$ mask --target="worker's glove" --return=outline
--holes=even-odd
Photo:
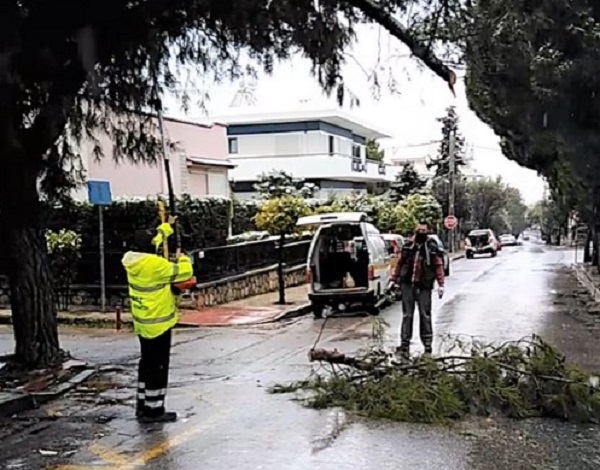
[[[444,294],[444,287],[438,287],[437,293],[438,291],[438,297],[439,299],[443,298]]]

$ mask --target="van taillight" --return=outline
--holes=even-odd
[[[307,284],[311,284],[312,278],[312,273],[310,268],[307,268],[306,271],[306,282]]]
[[[375,276],[374,267],[371,265],[369,265],[368,268],[368,278],[370,281],[374,280]]]

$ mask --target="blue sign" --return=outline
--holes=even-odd
[[[112,204],[111,186],[109,181],[88,181],[88,194],[89,202],[93,205],[104,206],[108,206]]]

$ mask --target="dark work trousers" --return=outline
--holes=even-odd
[[[402,297],[402,306],[403,314],[401,330],[401,348],[408,350],[413,334],[413,330],[415,306],[418,306],[420,325],[420,338],[425,348],[431,348],[433,337],[432,318],[431,314],[432,302],[432,289],[428,289],[417,287],[407,283],[402,283],[401,287]]]
[[[141,351],[141,357],[139,362],[138,375],[137,403],[136,410],[136,414],[152,417],[163,415],[165,411],[165,400],[168,383],[168,379],[172,336],[172,331],[169,330],[154,339],[148,339],[138,336],[140,341]]]

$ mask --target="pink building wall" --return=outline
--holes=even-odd
[[[207,173],[222,175],[222,178],[227,178],[227,167],[221,165],[228,162],[228,150],[226,126],[219,124],[205,125],[165,118],[166,137],[169,141],[176,144],[176,150],[170,153],[170,163],[174,189],[177,194],[187,193],[193,196],[201,196],[210,195],[211,189],[207,183]],[[113,197],[133,196],[142,197],[167,193],[166,179],[162,159],[156,165],[144,164],[135,165],[128,162],[116,163],[113,158],[112,143],[109,137],[104,135],[99,138],[105,155],[99,162],[95,160],[91,151],[91,145],[83,152],[89,180],[110,180]],[[192,164],[189,159],[194,157],[203,161],[202,165]],[[213,159],[215,164],[210,164]]]

